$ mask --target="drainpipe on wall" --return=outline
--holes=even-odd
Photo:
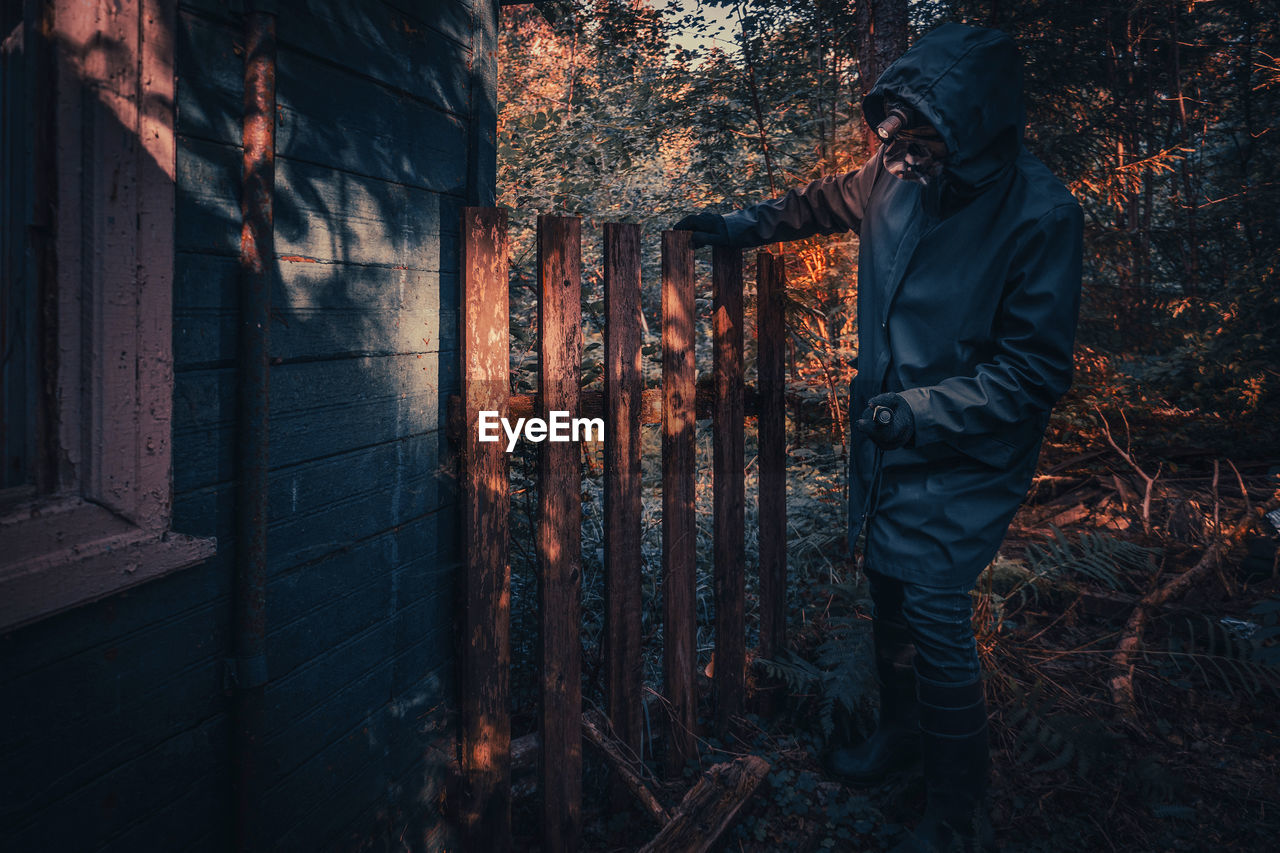
[[[264,732],[264,694],[268,678],[266,650],[266,545],[269,411],[269,376],[268,357],[271,285],[275,269],[273,226],[274,157],[275,138],[276,20],[275,4],[260,1],[246,3],[244,56],[243,157],[241,201],[240,292],[238,350],[238,406],[236,512],[236,574],[234,588],[235,697],[234,720],[235,848],[241,852],[265,849],[262,795],[265,789],[261,745]]]

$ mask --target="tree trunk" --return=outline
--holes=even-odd
[[[907,49],[907,0],[858,0],[855,9],[858,37],[858,66],[861,94],[866,96],[885,69]],[[871,127],[865,127],[864,132],[868,152],[873,154],[879,141]]]

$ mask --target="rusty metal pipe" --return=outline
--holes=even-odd
[[[274,155],[275,142],[276,14],[259,3],[250,5],[245,18],[245,42],[241,216],[239,336],[238,341],[238,412],[236,510],[236,574],[234,587],[235,699],[235,846],[240,851],[265,849],[262,794],[265,788],[260,746],[263,737],[264,695],[268,677],[266,646],[266,543],[269,417],[269,334],[271,283],[275,270],[273,223]]]

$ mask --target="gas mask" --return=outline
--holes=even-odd
[[[876,133],[885,144],[884,161],[887,170],[898,178],[926,185],[939,176],[948,153],[946,143],[932,126],[916,111],[904,102],[890,99],[886,103],[886,117],[876,128]]]

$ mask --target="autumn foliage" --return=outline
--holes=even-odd
[[[1273,835],[1280,796],[1270,764],[1280,753],[1271,711],[1280,692],[1280,568],[1264,511],[1280,503],[1280,0],[945,2],[904,3],[910,40],[948,19],[999,27],[1019,42],[1026,70],[1027,147],[1069,186],[1085,211],[1085,280],[1072,389],[1054,412],[1033,490],[975,593],[975,623],[995,714],[998,829],[1032,849],[1055,850],[1054,833],[1094,849],[1262,849]],[[564,210],[584,217],[584,383],[599,382],[602,284],[599,278],[600,224],[616,219],[643,224],[646,375],[658,383],[658,232],[694,210],[732,211],[826,174],[855,170],[869,154],[860,106],[860,10],[852,2],[555,0],[503,9],[499,82],[499,201],[512,216],[512,368],[516,386],[533,387],[534,215]],[[863,730],[869,719],[865,594],[843,552],[843,452],[848,443],[847,392],[856,362],[856,235],[843,234],[786,244],[791,421],[788,508],[794,644],[788,659],[758,663],[753,675],[784,680],[792,698],[783,723],[752,719],[737,744],[703,743],[705,749],[768,753],[772,793],[744,817],[728,849],[884,849],[920,799],[908,786],[855,798],[820,775],[813,755],[829,739]],[[601,584],[584,550],[585,696],[592,697]],[[534,583],[534,566],[519,554],[513,562],[513,635],[516,660],[534,619],[521,609]],[[647,564],[657,559],[657,516],[651,494],[643,517]],[[700,365],[708,365],[709,276],[702,276]],[[754,373],[752,288],[748,284],[747,376]],[[517,509],[534,472],[516,459]],[[646,618],[646,643],[661,637],[656,608]],[[646,576],[646,602],[660,595],[656,570]],[[700,638],[712,622],[700,604]],[[583,547],[593,543],[587,511]],[[512,683],[520,705],[519,664]]]

